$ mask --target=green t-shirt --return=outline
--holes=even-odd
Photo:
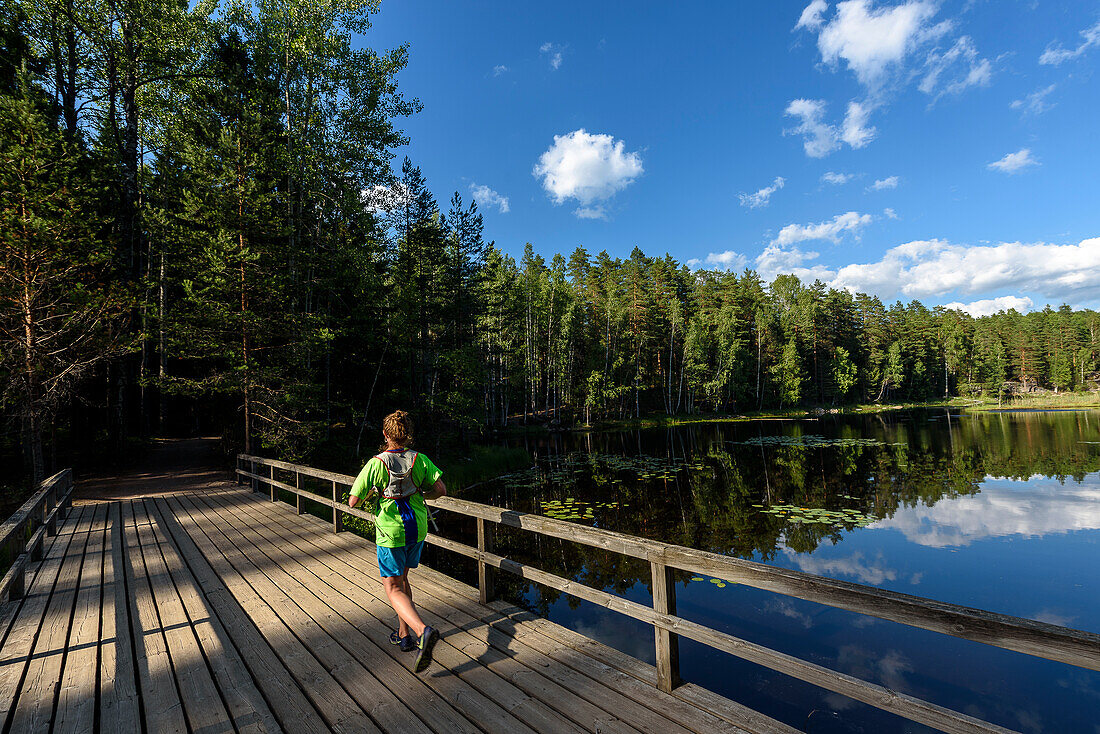
[[[389,482],[389,473],[384,463],[377,457],[372,457],[364,466],[352,486],[350,494],[362,500],[374,489],[379,492],[373,500],[374,504],[373,510],[376,517],[376,544],[385,547],[400,547],[424,540],[427,533],[427,509],[423,495],[418,492],[408,497],[396,500],[381,497],[380,492]],[[414,485],[424,491],[429,491],[436,481],[442,476],[442,472],[423,454],[417,453],[410,475]]]

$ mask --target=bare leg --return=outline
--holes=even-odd
[[[400,619],[398,635],[404,638],[411,630],[418,638],[422,635],[425,625],[412,603],[411,590],[407,577],[407,572],[400,577],[387,577],[383,579],[385,589],[388,599]]]

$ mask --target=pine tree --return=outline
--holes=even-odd
[[[77,385],[96,365],[124,353],[126,346],[125,313],[133,301],[131,293],[117,284],[111,248],[93,217],[96,193],[90,175],[90,163],[43,113],[46,105],[23,78],[15,95],[0,94],[0,373],[4,378],[0,400],[20,422],[29,475],[34,483],[41,482],[46,470],[43,453],[43,430],[72,398]]]

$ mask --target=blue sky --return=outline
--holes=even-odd
[[[577,247],[625,258],[634,246],[701,267],[755,268],[767,277],[783,271],[892,300],[919,299],[927,305],[962,304],[977,314],[1012,305],[1021,310],[1046,305],[1100,306],[1100,2],[963,1],[742,3],[474,2],[385,0],[364,43],[380,49],[410,43],[410,63],[399,79],[402,91],[423,101],[424,111],[403,123],[412,143],[397,153],[419,164],[443,206],[456,189],[468,200],[476,191],[488,238],[517,257],[529,240],[545,257]]]

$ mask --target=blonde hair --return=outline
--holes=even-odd
[[[394,445],[404,448],[409,446],[414,442],[413,433],[413,421],[409,414],[402,410],[397,410],[383,418],[382,428],[384,433]]]

